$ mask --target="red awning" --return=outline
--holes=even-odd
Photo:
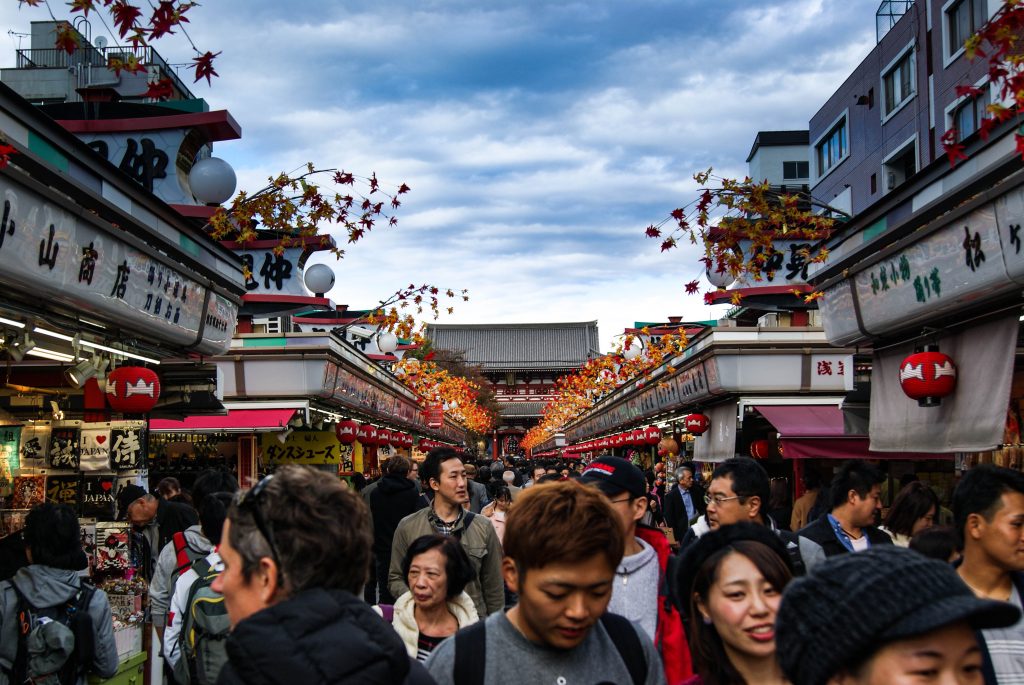
[[[845,433],[842,411],[835,405],[758,405],[754,408],[778,430],[783,457],[795,459],[820,458],[835,459],[887,459],[914,460],[944,458],[949,455],[936,455],[927,453],[891,452],[877,452],[869,450],[870,444],[869,436]]]
[[[293,417],[297,409],[260,409],[230,410],[226,416],[190,416],[181,421],[158,419],[151,419],[149,425],[152,431],[241,431],[278,430],[284,428]]]

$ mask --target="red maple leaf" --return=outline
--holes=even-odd
[[[676,242],[674,238],[669,237],[661,243],[661,251],[666,251],[675,247],[676,246]]]
[[[435,351],[431,351],[423,357],[424,362],[425,361],[429,361],[433,359],[436,355]]]
[[[397,194],[403,194],[408,192],[412,189],[409,186],[404,183],[402,184],[401,184],[397,191]]]
[[[79,42],[77,32],[72,28],[70,24],[64,23],[60,23],[56,30],[56,34],[55,47],[68,53],[71,54],[79,47]]]
[[[1016,152],[1024,158],[1024,136],[1017,132],[1015,135],[1016,148]]]
[[[656,238],[661,236],[661,232],[658,228],[653,225],[647,227],[645,232],[647,237]]]
[[[222,52],[212,53],[208,51],[192,60],[195,67],[195,83],[205,77],[210,85],[212,76],[219,76],[213,67],[212,62]]]
[[[115,25],[118,29],[120,37],[124,38],[132,30],[142,13],[140,9],[130,4],[124,0],[118,0],[112,7],[110,11]]]
[[[956,128],[951,128],[942,136],[941,141],[944,151],[950,163],[951,167],[955,167],[956,161],[968,159],[965,153],[965,146],[958,142],[958,136]]]
[[[334,182],[338,184],[348,185],[352,185],[354,183],[354,179],[353,174],[348,172],[340,171],[334,174]],[[347,199],[351,202],[351,197]]]
[[[8,144],[0,143],[0,169],[3,169],[7,167],[9,163],[10,156],[17,153],[17,149]]]
[[[956,97],[968,97],[973,98],[982,94],[982,89],[975,86],[963,85],[959,85],[955,87]]]
[[[704,301],[705,305],[713,305],[715,302],[714,297],[715,291],[707,291],[704,295]]]
[[[685,285],[686,293],[691,295],[696,294],[699,288],[699,280],[695,279]]]
[[[996,123],[995,119],[990,117],[980,119],[978,132],[983,141],[987,141],[991,134],[991,130],[995,127]]]
[[[705,190],[700,199],[698,206],[698,213],[705,213],[712,203],[713,199],[712,194],[710,190]]]
[[[677,208],[670,213],[671,217],[677,221],[683,220],[685,217],[685,212],[682,208]]]
[[[72,13],[80,11],[83,12],[83,16],[87,16],[90,10],[94,9],[94,0],[71,0],[70,4]]]
[[[168,77],[149,84],[148,90],[144,93],[144,97],[156,99],[170,98],[173,94],[173,86],[172,82]]]

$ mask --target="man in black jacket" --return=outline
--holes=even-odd
[[[873,466],[862,460],[850,460],[843,463],[833,479],[830,495],[831,501],[831,511],[810,523],[798,532],[801,555],[808,570],[828,557],[846,553],[862,551],[877,545],[892,545],[892,540],[889,535],[875,527],[874,523],[880,509],[880,485],[884,480],[883,475]]]
[[[257,483],[229,511],[219,550],[225,567],[211,587],[221,594],[233,629],[225,644],[229,660],[219,675],[218,685],[296,685],[300,683],[371,685],[418,685],[432,682],[419,664],[409,657],[396,631],[358,596],[369,574],[372,537],[367,507],[360,496],[346,489],[337,478],[304,466],[287,465]]]
[[[369,500],[374,532],[373,551],[376,576],[370,580],[369,587],[375,582],[379,593],[378,604],[393,604],[395,599],[388,589],[388,574],[391,561],[391,551],[394,535],[399,522],[406,516],[426,506],[409,474],[412,466],[411,460],[401,455],[396,455],[388,459],[384,466],[385,474],[380,480]]]
[[[676,483],[666,494],[663,499],[662,507],[666,525],[672,528],[677,542],[681,541],[689,528],[691,520],[697,516],[704,514],[706,507],[704,500],[704,490],[695,482],[693,466],[683,465],[676,470]]]

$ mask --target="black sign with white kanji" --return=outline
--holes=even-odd
[[[50,442],[49,457],[50,467],[56,469],[67,469],[78,470],[80,461],[80,447],[79,428],[55,428],[52,433]]]
[[[114,469],[120,471],[141,469],[146,468],[146,428],[137,428],[121,429],[115,428],[110,431],[111,446],[110,451],[110,458]]]

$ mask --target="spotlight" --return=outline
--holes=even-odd
[[[276,437],[279,442],[283,444],[286,442],[288,438],[294,431],[291,427],[288,427],[283,430],[277,433]]]
[[[74,366],[66,370],[65,375],[68,382],[73,388],[82,388],[88,380],[97,374],[97,369],[92,360],[83,360]]]
[[[22,361],[25,355],[30,351],[36,347],[35,343],[30,337],[27,330],[21,340],[15,339],[8,347],[8,353],[13,360],[18,362]]]

